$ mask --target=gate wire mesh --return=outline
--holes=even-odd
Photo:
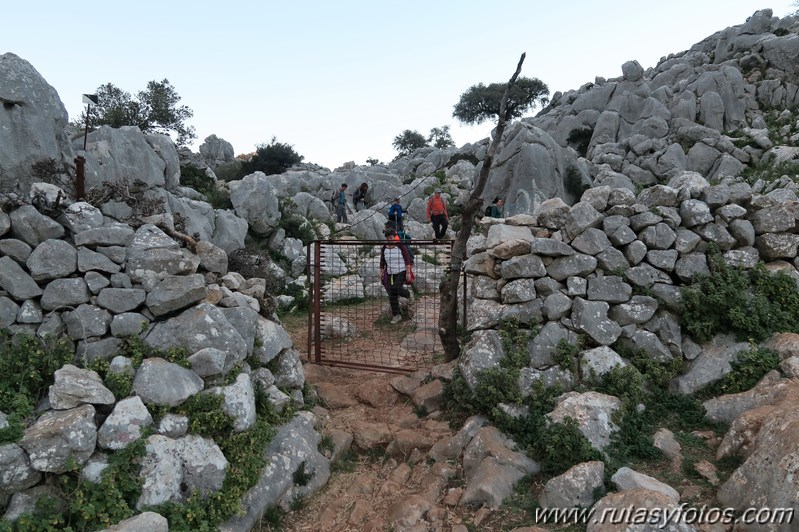
[[[391,313],[388,294],[380,280],[380,251],[387,241],[333,240],[312,242],[308,248],[309,316],[308,359],[318,364],[365,369],[393,373],[408,373],[443,361],[443,350],[438,333],[438,322],[440,303],[439,285],[449,266],[452,241],[412,240],[409,246],[413,259],[413,269],[416,279],[412,286],[406,287],[413,291],[415,302],[399,297],[402,319],[398,324],[391,324]]]

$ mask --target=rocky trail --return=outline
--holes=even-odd
[[[333,473],[327,485],[311,499],[305,501],[283,519],[279,529],[297,531],[344,531],[429,530],[466,532],[478,527],[482,530],[509,530],[507,509],[493,511],[480,504],[458,505],[466,490],[461,456],[445,457],[460,453],[456,451],[459,432],[450,428],[441,409],[442,380],[453,366],[439,366],[407,376],[401,376],[305,364],[306,380],[318,390],[318,403],[314,410],[320,421],[318,429],[324,436],[322,451],[333,458]]]
[[[408,375],[400,375],[317,365],[302,358],[306,383],[317,391],[317,403],[313,410],[318,419],[317,431],[324,436],[319,449],[331,459],[331,477],[327,484],[310,499],[297,502],[297,508],[285,515],[278,525],[269,525],[262,519],[260,531],[359,531],[412,530],[465,532],[470,530],[531,532],[537,528],[512,528],[530,522],[530,514],[508,505],[490,510],[481,500],[501,500],[498,490],[510,490],[509,478],[501,467],[490,470],[495,479],[481,480],[479,470],[484,458],[499,457],[499,462],[527,462],[498,431],[486,426],[485,418],[473,418],[453,429],[442,408],[444,383],[451,379],[455,363],[437,365]],[[305,316],[291,315],[282,320],[296,347],[303,345],[308,330]],[[534,486],[521,498],[528,498],[542,486]],[[518,487],[530,487],[530,482],[521,481]],[[472,485],[465,480],[476,476]],[[512,478],[523,477],[518,471]]]

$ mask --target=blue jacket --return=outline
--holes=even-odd
[[[388,211],[388,219],[392,221],[400,221],[403,216],[403,210],[400,204],[394,204],[391,205]]]

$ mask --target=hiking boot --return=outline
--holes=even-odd
[[[402,319],[401,315],[397,315],[393,317],[390,322],[392,325],[395,324],[399,323]]]

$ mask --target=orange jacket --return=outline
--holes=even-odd
[[[429,220],[432,215],[437,215],[444,214],[448,219],[448,215],[446,203],[440,196],[433,195],[427,202],[427,219]]]

